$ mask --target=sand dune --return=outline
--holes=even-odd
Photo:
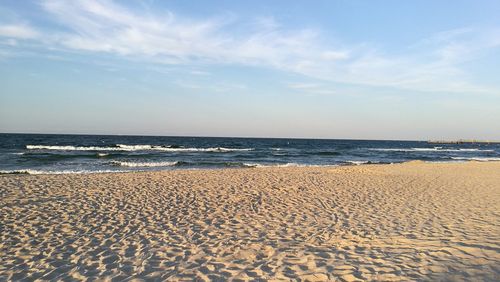
[[[372,280],[384,281],[417,280],[500,281],[500,163],[460,163],[438,164],[412,162],[407,164],[312,168],[270,168],[176,171],[114,174],[17,176],[0,176],[0,280],[64,279],[71,280],[94,278],[121,280],[128,278],[156,280],[204,280],[345,281]]]

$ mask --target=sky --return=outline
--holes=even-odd
[[[424,140],[467,139],[500,140],[500,1],[472,0],[391,0],[268,1],[78,0],[44,0],[36,1],[0,0],[0,132],[153,135],[182,136],[218,136]]]

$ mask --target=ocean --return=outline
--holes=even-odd
[[[460,162],[473,160],[480,161],[500,161],[500,144],[434,144],[424,141],[333,140],[315,139],[234,138],[202,137],[127,136],[89,135],[15,134],[0,134],[0,174],[50,174],[116,172],[185,169],[218,168],[254,168],[274,166],[278,167],[297,166],[331,166],[388,163],[398,163],[416,160],[431,162]]]

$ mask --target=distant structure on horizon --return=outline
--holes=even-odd
[[[481,140],[471,139],[460,139],[458,140],[429,140],[428,143],[435,144],[473,144],[477,143],[486,144],[500,143],[500,141]]]

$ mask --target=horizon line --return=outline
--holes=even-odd
[[[76,135],[99,136],[111,136],[150,137],[163,137],[186,138],[224,138],[247,139],[286,139],[309,140],[337,140],[360,141],[393,141],[416,142],[437,142],[437,141],[445,143],[449,142],[452,143],[460,141],[473,141],[479,143],[489,142],[490,143],[500,143],[500,140],[470,139],[472,138],[444,139],[376,139],[354,138],[333,138],[311,137],[268,137],[246,136],[215,136],[193,135],[167,135],[145,134],[112,134],[84,133],[52,133],[30,132],[0,132],[0,134],[12,134],[35,135]]]

